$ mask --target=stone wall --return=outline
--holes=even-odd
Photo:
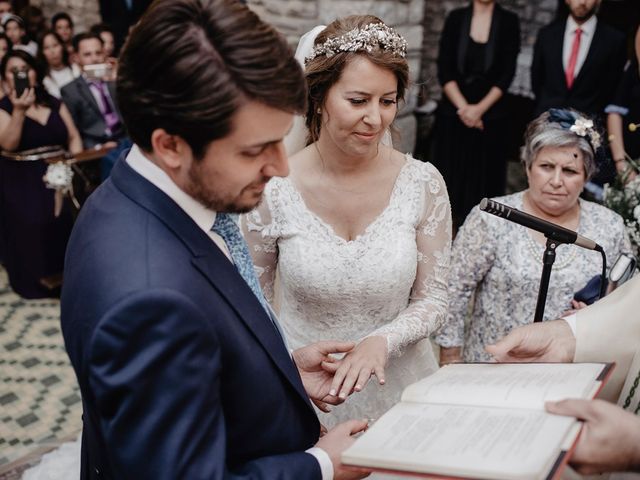
[[[75,32],[78,33],[86,30],[93,24],[100,22],[99,8],[97,0],[31,0],[29,4],[41,7],[47,19],[49,19],[57,12],[63,11],[68,13],[73,19],[75,26]]]
[[[423,21],[424,0],[249,0],[248,5],[265,20],[271,23],[285,35],[294,47],[300,36],[315,26],[329,23],[339,17],[355,14],[372,14],[378,16],[389,25],[397,29],[399,33],[405,37],[409,45],[407,57],[414,84],[421,71],[423,39]],[[402,109],[396,122],[399,135],[393,140],[400,150],[410,152],[415,144],[416,122],[412,114],[416,101],[416,92],[415,87],[407,97],[407,103]]]

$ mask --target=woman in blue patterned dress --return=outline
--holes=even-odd
[[[441,347],[440,363],[489,361],[492,357],[484,351],[485,345],[494,343],[515,327],[533,321],[546,241],[542,234],[481,211],[476,205],[467,218],[454,241],[449,282],[450,307],[448,320],[436,340]],[[600,136],[587,118],[577,112],[566,110],[552,110],[541,115],[528,126],[521,155],[530,188],[495,200],[580,233],[603,246],[608,259],[614,260],[622,252],[631,252],[622,217],[605,207],[579,198],[585,184],[595,172],[595,153],[599,148]],[[573,299],[574,293],[584,287],[589,280],[601,272],[601,257],[595,252],[572,245],[560,245],[557,249],[549,286],[544,319],[555,319],[568,310],[582,306]],[[465,328],[469,311],[471,316]]]

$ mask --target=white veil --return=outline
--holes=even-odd
[[[308,134],[308,129],[306,128],[304,115],[297,115],[294,119],[293,125],[291,130],[284,139],[284,146],[289,157],[294,154],[305,148]],[[300,39],[295,53],[295,57],[304,69],[304,60],[311,54],[317,35],[325,29],[326,25],[318,25],[303,35]],[[391,132],[387,129],[382,137],[381,142],[383,145],[392,146]]]

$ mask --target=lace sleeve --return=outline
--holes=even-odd
[[[464,323],[469,311],[469,305],[477,286],[482,280],[493,264],[495,256],[494,250],[490,246],[495,244],[495,240],[487,238],[491,230],[486,223],[487,215],[474,206],[459,231],[453,244],[451,262],[452,267],[450,272],[449,289],[450,301],[447,321],[439,334],[435,338],[436,343],[444,347],[455,347],[462,346],[464,341]]]
[[[277,245],[278,235],[272,220],[271,210],[269,206],[270,202],[265,194],[265,199],[257,208],[250,212],[241,216],[240,225],[244,236],[248,244],[249,250],[253,260],[254,266],[264,294],[267,301],[273,305],[274,297],[274,289],[275,275],[278,258],[278,249]]]
[[[435,333],[445,320],[448,307],[447,282],[451,245],[451,213],[448,195],[445,184],[441,176],[433,166],[427,164],[424,171],[427,173],[423,196],[423,211],[416,229],[416,242],[418,251],[416,276],[407,307],[390,323],[374,331],[368,336],[381,335],[387,337],[389,356],[399,356],[406,347]]]

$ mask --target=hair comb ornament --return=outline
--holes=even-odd
[[[557,123],[563,128],[571,131],[577,135],[586,138],[595,154],[602,144],[601,135],[594,126],[593,120],[581,116],[569,110],[561,109],[550,109],[549,112],[548,122]]]
[[[407,44],[406,40],[393,29],[382,23],[371,23],[361,28],[353,29],[343,35],[334,38],[330,38],[323,43],[315,46],[309,56],[305,58],[305,64],[312,60],[318,56],[324,55],[329,58],[340,52],[357,52],[362,51],[371,52],[377,48],[391,53],[404,58],[406,56]]]

